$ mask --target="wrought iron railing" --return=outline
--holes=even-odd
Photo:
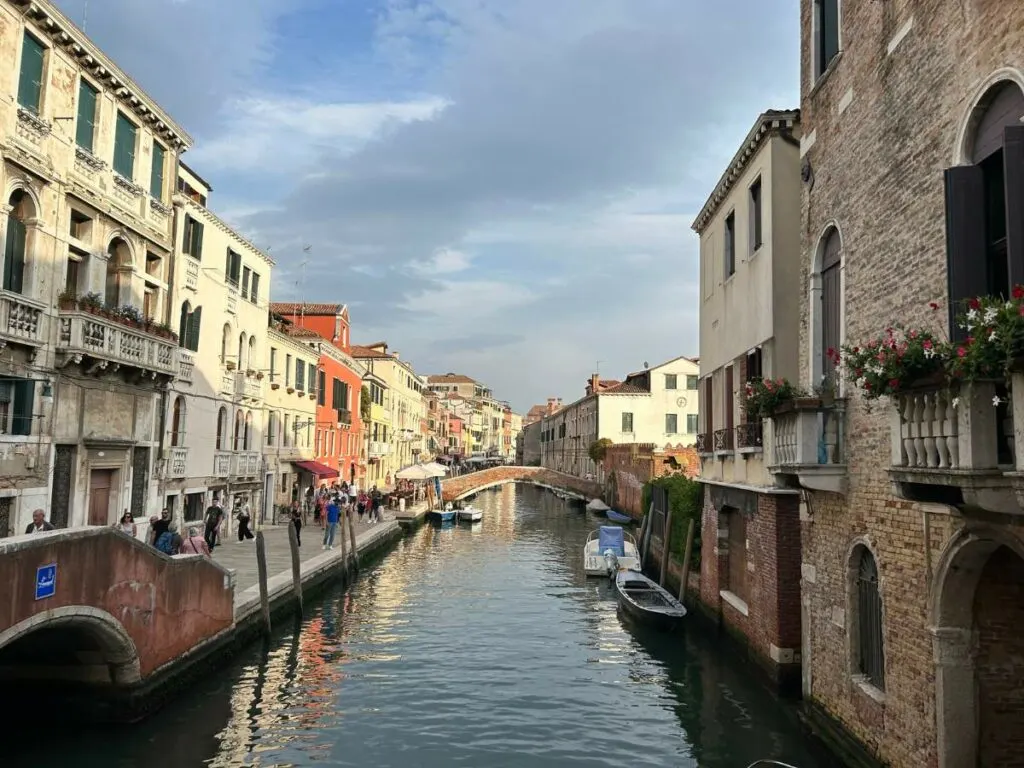
[[[710,444],[709,435],[705,433],[699,433],[696,437],[696,442],[695,446],[696,450],[699,454],[710,452],[708,447]]]
[[[733,441],[734,431],[730,428],[725,429],[719,429],[714,432],[714,451],[728,451],[733,449]]]
[[[751,422],[740,425],[735,428],[735,440],[737,449],[763,449],[763,425],[761,421]]]

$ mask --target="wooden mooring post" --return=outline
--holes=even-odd
[[[644,534],[645,538],[642,538],[640,545],[642,554],[641,559],[642,564],[646,564],[649,560],[649,556],[650,544],[652,536],[654,508],[653,499],[649,506],[648,517],[648,522]]]
[[[289,525],[288,530],[291,558],[291,563],[294,595],[298,606],[298,612],[301,614],[303,610],[303,602],[300,551],[299,548],[298,533],[294,525]]]
[[[665,521],[662,542],[659,585],[664,586],[666,581],[670,552],[671,536],[672,510],[669,504],[665,516]]]
[[[271,631],[271,624],[268,589],[268,581],[266,557],[266,547],[264,534],[261,529],[256,535],[256,552],[261,611],[264,632],[269,635]]]
[[[348,525],[348,531],[350,539],[351,557],[354,571],[358,571],[359,566],[358,559],[358,554],[355,529],[354,517],[350,509],[346,517]],[[342,536],[344,538],[345,532],[343,529]]]
[[[689,521],[684,554],[684,558],[678,597],[679,602],[685,602],[685,597],[691,563],[692,550],[695,530],[695,521],[692,517]]]

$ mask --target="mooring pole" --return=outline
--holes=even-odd
[[[689,521],[685,548],[683,566],[678,596],[679,602],[684,603],[688,582],[689,573],[691,565],[691,559],[695,528],[695,521],[692,517]]]
[[[294,595],[298,606],[298,612],[301,614],[303,610],[303,602],[300,555],[298,537],[298,533],[293,525],[288,525],[289,537]]]
[[[358,561],[358,553],[353,515],[349,512],[346,516],[348,523],[348,529],[350,538],[351,550],[351,557],[354,570],[358,571],[359,564]],[[342,530],[342,537],[344,537],[345,532]]]
[[[263,626],[265,633],[269,635],[271,631],[271,623],[268,590],[267,579],[266,548],[264,534],[261,529],[256,535],[256,553],[261,610],[263,622]]]
[[[666,513],[665,528],[662,539],[662,544],[659,585],[664,586],[666,581],[670,548],[671,538],[672,509],[670,503]]]

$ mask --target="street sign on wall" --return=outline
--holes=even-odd
[[[35,600],[45,599],[51,597],[55,594],[57,567],[56,563],[38,566],[35,583]]]

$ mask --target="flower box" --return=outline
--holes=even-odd
[[[279,390],[281,386],[279,383],[271,383],[271,386],[270,384],[272,390]]]
[[[796,397],[779,405],[775,410],[773,414],[767,418],[772,418],[799,411],[814,410],[820,410],[823,406],[823,399],[815,397],[805,397]]]
[[[228,361],[224,364],[227,369],[227,370],[231,371],[235,370],[236,366],[236,363],[232,361]]]

